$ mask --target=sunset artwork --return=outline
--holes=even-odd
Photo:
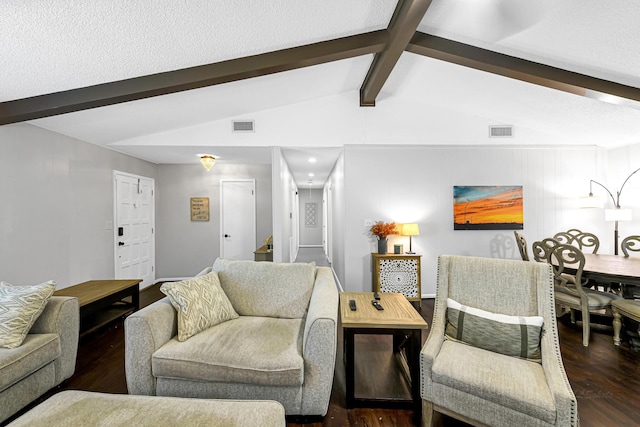
[[[523,186],[454,186],[454,230],[518,230],[523,229]]]

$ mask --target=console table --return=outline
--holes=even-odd
[[[80,313],[80,334],[87,334],[112,321],[139,309],[139,284],[142,279],[127,279],[125,280],[92,280],[55,291],[53,295],[75,297],[79,299]]]
[[[372,253],[372,262],[373,266],[372,279],[372,287],[374,292],[392,292],[401,293],[410,301],[418,302],[421,309],[421,264],[420,266],[421,255],[397,254],[384,254]]]

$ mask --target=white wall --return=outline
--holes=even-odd
[[[322,228],[323,221],[322,202],[322,190],[320,189],[298,188],[299,210],[299,222],[300,238],[299,240],[300,246],[322,246],[323,241]],[[315,226],[307,226],[305,221],[306,217],[306,203],[315,203],[316,207],[316,221]]]
[[[346,220],[345,201],[345,194],[344,153],[342,153],[337,160],[325,185],[327,192],[327,197],[326,201],[329,207],[327,222],[329,226],[328,234],[330,258],[331,265],[334,270],[338,283],[339,289],[344,290],[344,285],[346,274],[345,259],[345,224]]]
[[[210,171],[206,171],[201,165],[159,165],[159,178],[155,186],[161,189],[156,202],[157,220],[156,253],[157,278],[186,277],[192,276],[211,264],[220,253],[220,180],[233,178],[256,180],[256,249],[264,244],[263,240],[272,234],[272,178],[270,165],[249,165],[216,163]],[[190,197],[208,197],[210,205],[210,221],[190,221]]]
[[[607,224],[601,220],[602,211],[579,208],[578,196],[587,195],[589,179],[602,176],[603,163],[602,150],[592,147],[566,148],[538,148],[399,146],[388,147],[347,145],[344,152],[344,213],[344,275],[341,279],[347,291],[371,291],[371,272],[370,253],[376,251],[376,242],[364,225],[364,219],[419,223],[421,235],[413,237],[413,250],[422,256],[422,296],[435,295],[437,256],[443,253],[465,255],[513,258],[519,258],[512,231],[453,231],[453,185],[522,185],[524,190],[524,227],[522,231],[529,243],[551,235],[558,231],[576,227],[603,236],[608,233]],[[391,236],[389,246],[398,241],[408,247],[408,237]],[[606,241],[601,249],[602,253],[613,253]]]
[[[640,234],[640,172],[635,173],[624,185],[624,182],[631,173],[640,168],[640,144],[628,146],[607,151],[608,168],[607,173],[607,179],[599,182],[606,186],[613,194],[614,198],[617,196],[617,192],[622,188],[621,196],[619,200],[622,208],[627,208],[632,209],[633,220],[630,222],[619,222],[619,228],[620,242],[625,237],[629,235],[636,235]],[[594,195],[601,196],[604,203],[604,208],[611,208],[613,203],[605,190],[595,185],[593,187]],[[611,242],[613,239],[614,223],[606,223],[606,235],[610,237]]]
[[[272,153],[273,199],[273,262],[293,262],[294,258],[290,255],[295,250],[296,246],[292,246],[291,241],[294,236],[293,229],[294,220],[293,215],[295,210],[294,207],[297,203],[296,195],[297,187],[283,155],[279,147],[274,147]]]
[[[0,280],[16,284],[27,284],[55,280],[59,289],[92,279],[114,279],[114,231],[105,229],[106,222],[113,221],[113,169],[156,179],[157,165],[24,123],[0,126],[0,270]]]

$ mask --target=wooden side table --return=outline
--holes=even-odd
[[[373,268],[372,277],[372,289],[376,292],[392,292],[401,293],[410,301],[418,302],[420,309],[422,300],[421,295],[421,255],[397,254],[384,254],[372,253],[372,264]]]
[[[401,293],[381,293],[379,302],[385,310],[377,310],[371,303],[373,292],[341,292],[339,298],[341,322],[343,330],[344,340],[346,385],[346,408],[377,406],[386,406],[409,407],[415,411],[416,420],[421,420],[420,374],[419,357],[421,349],[421,331],[428,328],[428,324],[407,299]],[[366,399],[355,397],[355,359],[354,355],[356,334],[393,334],[393,350],[396,360],[411,383],[411,400]],[[355,300],[357,309],[353,312],[348,305],[351,299]]]
[[[272,250],[269,250],[267,245],[263,245],[255,251],[254,252],[254,261],[263,261],[272,262],[273,260],[273,254]]]

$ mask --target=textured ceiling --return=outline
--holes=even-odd
[[[222,161],[271,162],[263,147],[275,145],[297,147],[311,144],[300,157],[284,151],[299,183],[307,182],[307,164],[302,164],[315,146],[339,147],[342,143],[488,144],[486,124],[513,124],[517,135],[505,143],[522,145],[559,144],[590,144],[613,147],[640,142],[640,110],[637,103],[618,105],[578,96],[490,74],[405,52],[381,91],[375,108],[357,107],[357,93],[371,63],[371,55],[205,88],[35,120],[30,123],[158,163],[191,163],[204,146],[218,151]],[[397,3],[388,0],[346,1],[189,1],[152,0],[140,2],[106,0],[89,2],[4,0],[0,8],[0,55],[3,59],[0,102],[216,62],[386,28]],[[534,2],[519,0],[434,0],[417,30],[482,48],[635,87],[640,87],[640,30],[640,2],[628,0],[545,0]],[[231,135],[231,120],[256,118],[256,132],[251,135]],[[319,150],[319,155],[335,158],[337,150]]]

